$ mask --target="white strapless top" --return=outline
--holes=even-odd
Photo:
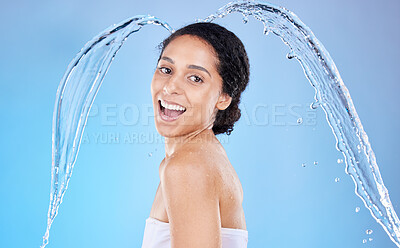
[[[145,227],[142,248],[171,248],[170,239],[170,227],[169,223],[163,222],[151,217],[146,220],[146,225]],[[222,248],[247,248],[248,238],[248,231],[241,229],[225,228],[221,228]]]

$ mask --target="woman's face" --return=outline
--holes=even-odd
[[[228,95],[222,93],[222,79],[217,70],[217,66],[218,60],[212,47],[204,41],[194,36],[188,35],[183,35],[176,38],[167,45],[159,61],[151,83],[151,91],[154,109],[156,129],[163,137],[172,137],[181,136],[211,127],[218,109],[223,110],[229,106],[231,99]]]

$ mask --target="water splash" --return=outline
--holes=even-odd
[[[53,221],[56,216],[71,177],[74,165],[79,149],[83,132],[90,109],[103,80],[116,54],[129,35],[138,31],[144,26],[148,24],[160,25],[172,32],[174,31],[168,24],[154,17],[147,15],[140,15],[128,19],[117,25],[111,26],[88,42],[76,56],[69,65],[59,85],[57,92],[55,107],[53,114],[52,149],[52,177],[51,181],[50,204],[48,214],[47,227],[41,248],[43,248],[48,244],[49,232]]]
[[[395,244],[400,248],[400,223],[391,203],[388,192],[383,183],[372,149],[349,94],[330,55],[308,27],[292,12],[282,7],[278,7],[264,2],[252,1],[240,1],[229,3],[202,21],[209,22],[235,12],[241,13],[244,17],[243,21],[247,23],[249,15],[264,23],[263,33],[267,34],[271,32],[279,36],[290,49],[289,58],[296,58],[300,63],[308,80],[315,89],[315,99],[325,112],[327,120],[337,141],[335,148],[343,153],[346,163],[346,173],[350,175],[355,183],[357,195],[361,198],[371,214],[384,229]],[[42,248],[48,243],[49,231],[69,182],[77,155],[89,111],[105,75],[117,52],[129,35],[138,31],[147,24],[161,25],[172,33],[174,31],[168,24],[152,16],[136,16],[107,29],[89,42],[85,46],[69,65],[58,89],[53,119],[52,154],[52,176],[47,228],[43,240]]]
[[[342,152],[345,158],[346,166],[345,172],[351,176],[355,184],[355,193],[361,198],[373,217],[384,229],[394,243],[400,248],[400,222],[390,200],[388,191],[385,187],[379,171],[375,156],[354,106],[348,90],[344,84],[336,67],[328,52],[311,31],[294,13],[282,7],[278,7],[268,3],[255,1],[239,1],[230,3],[221,8],[214,14],[208,17],[203,21],[211,21],[225,16],[230,13],[237,12],[247,16],[252,16],[263,23],[268,30],[279,36],[290,49],[290,57],[295,57],[300,63],[307,78],[315,90],[315,100],[319,102],[326,115],[327,120],[336,139],[336,149]]]

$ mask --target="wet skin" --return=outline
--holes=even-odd
[[[225,150],[212,131],[212,127],[217,111],[227,109],[232,99],[226,94],[222,93],[222,80],[217,70],[218,60],[212,47],[204,41],[196,37],[188,35],[184,35],[176,38],[166,47],[159,61],[151,83],[151,91],[154,108],[156,129],[165,139],[165,150],[166,154],[159,167],[160,181],[151,210],[150,216],[161,221],[170,223],[172,247],[183,247],[190,244],[190,247],[219,247],[220,243],[220,227],[242,229],[246,230],[246,224],[242,205],[243,197],[243,191],[239,179],[226,154]],[[184,107],[186,111],[175,120],[165,120],[162,115],[159,99]]]

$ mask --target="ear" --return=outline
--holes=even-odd
[[[232,100],[232,96],[231,98],[227,93],[221,93],[219,97],[218,98],[216,105],[216,108],[220,110],[224,110],[229,107],[230,104]]]

